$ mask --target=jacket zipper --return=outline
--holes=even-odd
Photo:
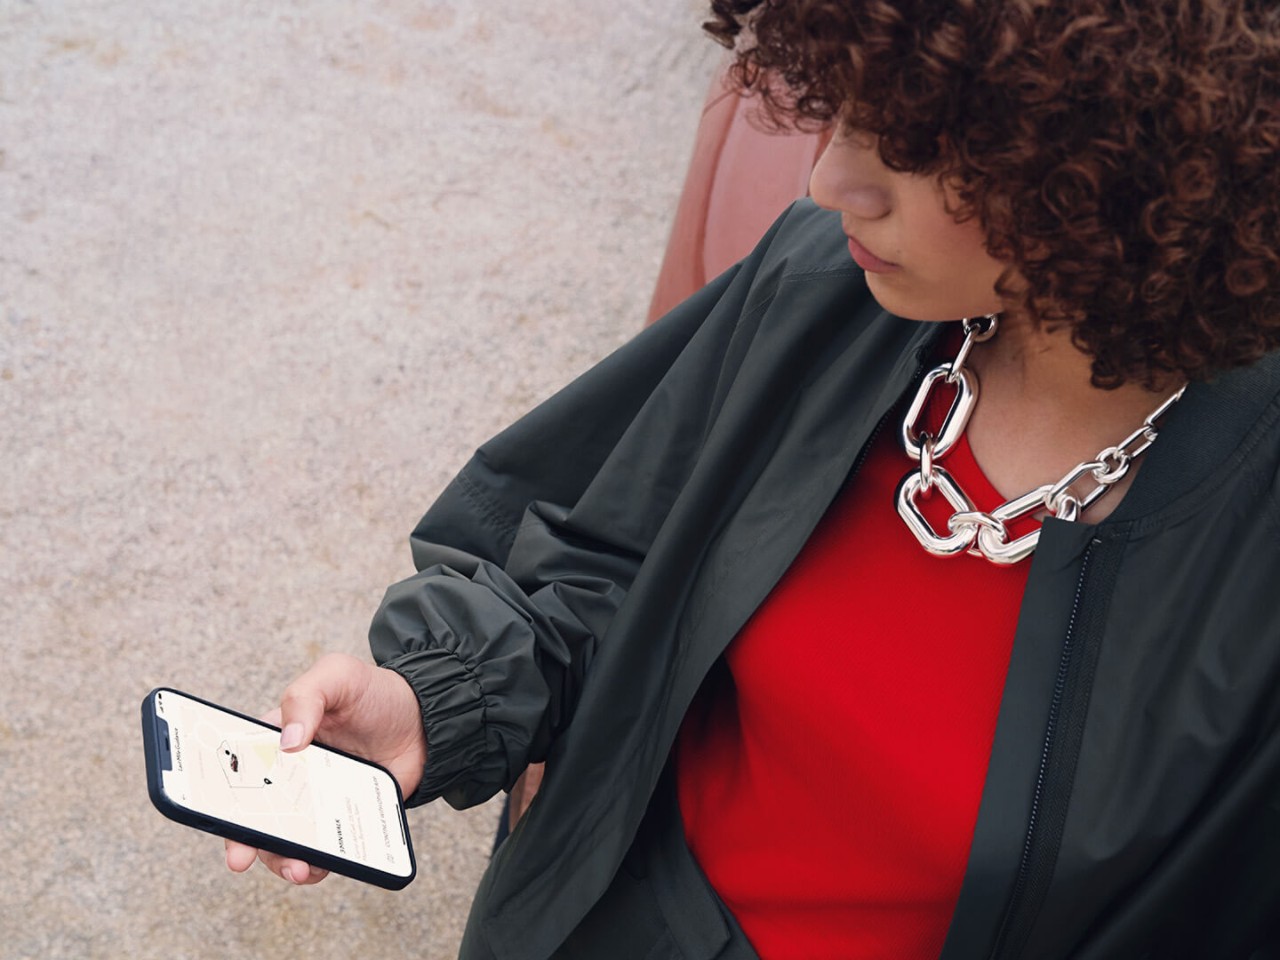
[[[1061,792],[1046,798],[1050,769],[1055,753],[1055,741],[1059,733],[1070,670],[1077,648],[1077,629],[1086,579],[1094,547],[1099,541],[1091,540],[1083,555],[1071,612],[1057,670],[1026,835],[1013,891],[989,960],[1011,960],[1019,955],[1026,941],[1051,878],[1056,857],[1056,841],[1051,839],[1053,850],[1042,851],[1037,848],[1040,829],[1050,812],[1057,814],[1067,801]]]

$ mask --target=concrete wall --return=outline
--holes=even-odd
[[[170,0],[0,0],[0,810],[0,957],[89,958],[452,956],[492,836],[496,806],[459,814],[440,804],[411,814],[421,877],[403,893],[387,893],[336,876],[315,889],[292,889],[259,869],[237,878],[221,866],[221,843],[163,820],[145,795],[138,712],[143,694],[163,683],[258,713],[322,650],[364,653],[367,622],[386,584],[411,572],[405,537],[422,510],[478,442],[633,334],[644,314],[716,48],[699,34],[699,0],[552,0],[494,5],[473,0]]]

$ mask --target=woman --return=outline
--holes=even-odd
[[[777,116],[839,126],[811,181],[814,203],[793,206],[746,260],[480,450],[413,532],[416,576],[390,588],[370,630],[375,666],[325,657],[284,693],[282,744],[294,749],[314,736],[386,763],[414,802],[477,803],[510,783],[529,760],[548,760],[544,788],[481,882],[461,953],[473,957],[1263,958],[1280,949],[1280,436],[1280,15],[1268,0],[1005,0],[765,3],[717,0],[710,32],[739,46],[739,81],[761,91]],[[270,869],[298,883],[321,879],[303,863],[262,855]],[[256,851],[231,844],[228,865],[247,870]]]

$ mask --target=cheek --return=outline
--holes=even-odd
[[[971,297],[994,296],[994,286],[1005,266],[986,251],[984,233],[976,220],[959,224],[947,219],[936,224],[928,234],[930,238],[926,245],[929,273],[940,281],[944,281],[958,292],[962,291]]]
[[[898,273],[868,276],[868,287],[883,307],[897,315],[919,320],[950,320],[1000,311],[1003,306],[993,287],[1004,266],[986,253],[982,231],[976,223],[957,224],[952,220],[935,218],[929,224],[918,226],[913,236],[919,239],[908,247],[912,254],[904,263],[906,269]]]

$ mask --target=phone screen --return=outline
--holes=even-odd
[[[157,722],[156,739],[161,790],[169,802],[197,814],[239,826],[400,878],[411,877],[414,867],[395,782],[384,769],[316,744],[288,754],[279,749],[279,730],[165,688],[152,693],[151,701]]]

